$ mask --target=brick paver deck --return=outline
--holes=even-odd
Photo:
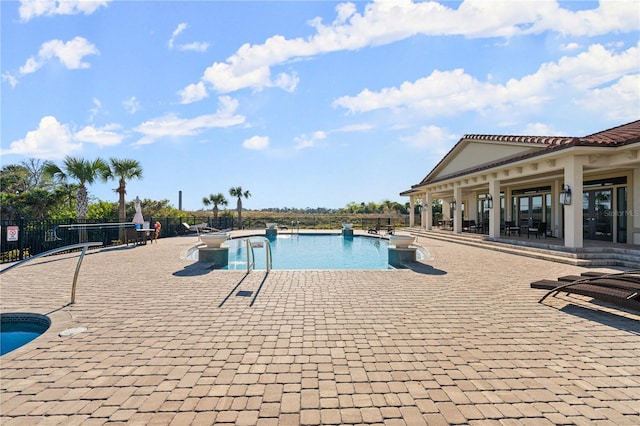
[[[606,308],[597,309],[585,299],[563,296],[538,305],[542,292],[528,287],[535,280],[582,272],[581,268],[427,239],[419,240],[434,256],[419,270],[373,271],[289,271],[253,272],[243,279],[244,271],[212,271],[181,257],[196,241],[196,237],[176,237],[145,246],[103,249],[86,255],[79,279],[76,304],[68,306],[75,256],[59,256],[29,263],[1,276],[1,312],[35,312],[49,315],[54,324],[42,337],[1,358],[1,424],[227,424],[250,425],[303,424],[488,424],[531,425],[572,424],[625,425],[640,424],[640,323],[638,315]],[[87,327],[87,332],[60,338],[57,333],[71,327]],[[237,296],[237,291],[255,291],[263,284],[253,307],[250,297]],[[219,306],[240,282],[234,293]]]

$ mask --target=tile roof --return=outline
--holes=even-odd
[[[623,125],[582,137],[558,136],[533,136],[511,135],[493,135],[471,134],[464,135],[448,153],[419,184],[412,185],[412,189],[425,184],[453,178],[507,164],[547,153],[552,150],[568,148],[574,146],[600,146],[613,147],[640,142],[640,119]],[[465,140],[473,140],[540,145],[543,149],[477,166],[435,179],[430,179],[431,175],[458,146]],[[400,195],[409,193],[412,191],[405,191]]]
[[[616,146],[640,142],[640,120],[633,122],[610,129],[589,135],[581,138],[581,145],[611,145]]]

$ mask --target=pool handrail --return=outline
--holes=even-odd
[[[272,268],[272,255],[270,245],[270,240],[267,238],[265,238],[265,242],[266,246],[265,245],[266,257],[266,268],[267,274]]]
[[[248,238],[244,241],[246,242],[247,264],[247,274],[252,270],[250,269],[255,269],[255,259],[254,244],[251,240],[251,238]],[[267,274],[272,268],[272,255],[270,245],[270,241],[268,238],[264,238],[264,240],[260,242],[256,241],[256,244],[260,243],[265,246],[266,264],[266,268]]]
[[[246,244],[247,266],[247,274],[252,270],[250,269],[255,269],[255,256],[253,248],[253,244],[251,243],[250,238],[245,239]],[[251,254],[251,262],[249,258]]]
[[[91,247],[96,247],[104,244],[101,242],[86,242],[84,243],[79,243],[65,246],[53,249],[30,257],[17,262],[1,270],[0,271],[0,275],[18,266],[20,266],[27,262],[38,258],[47,256],[58,252],[74,250],[82,247],[82,250],[77,263],[72,284],[71,300],[70,304],[74,304],[76,291],[77,280],[82,262],[88,248]]]

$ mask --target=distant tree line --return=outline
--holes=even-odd
[[[142,179],[143,171],[137,160],[112,158],[108,161],[98,158],[92,161],[80,158],[66,157],[61,164],[35,159],[29,159],[17,164],[10,164],[0,168],[0,214],[3,219],[14,219],[21,217],[36,219],[107,219],[124,222],[135,213],[134,201],[125,202],[126,183],[133,179]],[[278,207],[259,209],[264,212],[298,214],[367,214],[404,215],[409,213],[409,203],[402,204],[388,200],[380,202],[350,202],[344,208],[338,209],[320,207],[310,208]],[[156,217],[180,217],[188,214],[173,207],[168,200],[159,200],[143,199],[141,202],[145,215]],[[114,190],[118,195],[118,202],[113,202],[97,199],[89,196],[89,186],[98,180],[118,182],[118,187]],[[212,206],[212,214],[217,218],[219,214],[229,215],[233,212],[219,212],[219,207],[229,205],[228,201],[222,193],[212,194],[202,199],[203,205],[207,207]],[[229,196],[237,198],[236,209],[239,225],[242,220],[242,199],[251,197],[250,192],[239,187],[229,188]],[[419,214],[421,206],[416,202],[415,213]]]

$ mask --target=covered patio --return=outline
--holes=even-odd
[[[511,136],[491,135],[465,135],[422,181],[400,194],[410,198],[410,225],[415,226],[414,208],[418,199],[422,206],[431,206],[436,199],[442,203],[442,217],[435,218],[431,208],[422,208],[420,225],[424,230],[446,229],[458,235],[465,231],[487,234],[492,239],[531,237],[532,232],[557,242],[566,248],[577,249],[585,247],[585,242],[606,242],[615,246],[632,247],[640,244],[640,120],[584,137]]]

